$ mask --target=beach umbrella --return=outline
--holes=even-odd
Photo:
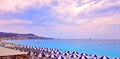
[[[61,51],[58,49],[56,49],[56,51]]]
[[[51,52],[51,49],[47,49],[48,52]]]
[[[87,56],[89,54],[83,53],[79,54],[82,56]]]
[[[55,54],[55,51],[51,51],[51,54]]]
[[[59,56],[55,59],[65,59],[63,56]]]
[[[56,52],[56,54],[63,54],[60,52]]]
[[[48,57],[50,58],[56,58],[57,56],[53,54]]]
[[[97,55],[93,54],[91,54],[90,57],[97,57]]]
[[[40,52],[35,52],[35,56],[38,57],[39,53]]]
[[[80,56],[79,59],[89,59],[85,56]]]
[[[69,51],[65,51],[65,53],[70,53],[68,54],[72,53]]]
[[[31,56],[36,54],[33,52],[32,51],[30,55],[31,55]]]
[[[69,57],[75,58],[78,57],[77,55],[73,54]]]
[[[110,59],[110,58],[106,56],[103,56],[98,59]]]
[[[48,49],[44,49],[45,53],[47,50]]]
[[[73,52],[71,53],[73,54],[79,54],[79,53],[75,51]]]
[[[32,53],[29,51],[28,50],[27,55],[30,55]]]
[[[45,57],[45,54],[43,53],[41,53],[37,56],[40,57]]]
[[[68,53],[63,53],[64,56],[68,56],[70,54]]]

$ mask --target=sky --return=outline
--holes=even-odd
[[[31,33],[41,36],[46,37],[58,38],[59,37],[63,39],[89,39],[90,37],[93,39],[120,39],[120,0],[0,0],[0,31],[3,32],[24,33],[22,34]]]

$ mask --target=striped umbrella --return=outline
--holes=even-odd
[[[73,52],[71,53],[73,54],[79,54],[79,53],[75,51]]]
[[[97,55],[93,54],[89,55],[92,57],[97,57]]]
[[[29,51],[28,50],[27,55],[31,55],[31,52]]]
[[[72,53],[69,51],[65,51],[65,53],[70,53],[68,54]]]
[[[30,55],[34,55],[36,53],[32,52],[31,53]]]
[[[55,51],[51,51],[52,54],[55,54]]]
[[[60,56],[55,59],[66,59],[62,56]]]
[[[110,58],[106,56],[103,56],[98,59],[110,59]]]
[[[78,57],[77,55],[73,54],[69,57],[75,58]]]
[[[63,54],[60,52],[56,52],[56,54]]]
[[[48,52],[51,52],[51,49],[47,49]]]
[[[89,59],[85,56],[80,56],[79,59]]]
[[[35,52],[35,56],[38,57],[39,53],[40,52]]]
[[[89,55],[85,53],[81,53],[81,56],[87,56]]]
[[[68,56],[70,54],[68,53],[63,53],[64,56]]]
[[[45,57],[45,54],[43,53],[41,53],[37,56],[40,57]]]
[[[48,57],[50,58],[56,58],[57,56],[53,54]]]

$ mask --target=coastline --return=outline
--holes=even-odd
[[[15,44],[6,42],[2,42],[2,46],[13,50],[16,50],[21,52],[25,52],[30,58],[43,58],[43,56],[42,56],[43,54],[46,59],[48,59],[64,57],[62,58],[67,59],[72,58],[77,59],[84,58],[91,59],[95,58],[96,59],[96,58],[100,59],[104,57],[105,58],[109,58],[110,59],[110,57],[104,56],[98,56],[94,54],[90,55],[89,55],[85,53],[80,53],[76,51],[72,52],[68,51],[62,52],[58,49],[50,48],[39,47],[33,46],[28,46]],[[51,56],[52,56],[52,58],[50,57]],[[53,56],[55,57],[53,58]]]

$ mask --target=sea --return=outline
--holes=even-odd
[[[56,39],[57,40],[53,39],[55,40],[50,39],[46,40],[42,39],[44,40],[39,39],[41,40],[31,39],[29,40],[4,40],[5,42],[9,42],[11,43],[25,45],[34,46],[48,48],[54,48],[58,49],[63,52],[64,51],[72,51],[70,52],[76,51],[80,53],[95,54],[99,56],[107,56],[111,58],[115,58],[116,57],[120,58],[120,40],[96,40],[98,39],[94,40],[96,39],[92,40],[81,40],[83,39],[79,40],[65,39],[58,40]]]

